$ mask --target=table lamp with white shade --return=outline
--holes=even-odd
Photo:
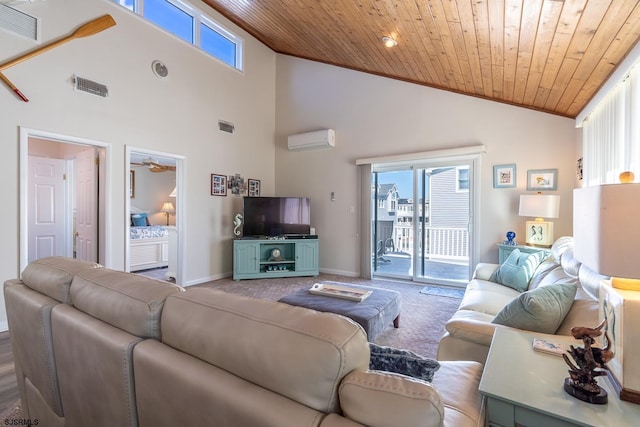
[[[612,383],[621,400],[629,401],[640,404],[640,366],[637,362],[637,356],[640,352],[639,328],[640,318],[640,288],[640,262],[636,251],[640,235],[640,183],[622,183],[574,189],[574,255],[583,265],[602,275],[611,277],[611,280],[603,280],[598,290],[599,306],[599,317],[607,320],[605,328],[615,354],[614,358],[607,364],[612,378]]]
[[[533,221],[526,221],[525,244],[544,247],[550,247],[553,242],[553,222],[549,221],[545,221],[545,218],[557,218],[559,214],[560,197],[556,195],[542,195],[540,192],[534,195],[520,195],[519,216],[532,217],[536,219]]]
[[[172,203],[170,202],[165,202],[162,207],[160,211],[161,212],[166,213],[167,219],[167,227],[169,224],[169,217],[170,213],[175,213],[175,209]]]

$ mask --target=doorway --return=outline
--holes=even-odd
[[[183,207],[185,198],[182,186],[185,169],[185,158],[181,155],[127,146],[126,150],[127,164],[127,178],[128,194],[126,206],[126,228],[125,271],[163,280],[173,281],[178,284],[183,284],[182,251],[184,236]],[[142,216],[145,220],[140,222]]]
[[[401,279],[452,286],[465,286],[471,276],[472,242],[474,195],[474,160],[460,160],[419,162],[399,165],[374,165],[372,175],[373,200],[372,213],[372,247],[374,251],[372,269],[374,276]]]
[[[106,208],[105,189],[108,152],[108,145],[82,138],[24,128],[20,128],[20,270],[24,269],[29,262],[46,256],[66,256],[107,265],[109,261],[106,249],[108,247],[105,216]]]

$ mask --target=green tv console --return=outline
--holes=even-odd
[[[299,239],[233,239],[233,280],[277,277],[315,276],[319,274],[318,266],[319,244],[318,239],[305,238]]]

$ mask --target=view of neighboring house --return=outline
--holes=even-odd
[[[426,241],[424,255],[428,258],[454,259],[467,261],[469,256],[469,244],[468,227],[470,211],[469,204],[469,167],[447,167],[430,170],[427,174],[427,187],[425,204],[420,198],[417,209],[418,230],[424,228],[425,234],[419,241]],[[378,255],[394,252],[414,253],[414,213],[416,209],[413,198],[400,198],[396,184],[379,184],[375,192],[377,200],[376,216],[373,220],[376,224],[374,238]]]

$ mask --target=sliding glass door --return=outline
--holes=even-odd
[[[373,276],[406,279],[420,282],[437,283],[455,286],[465,286],[470,276],[473,206],[473,161],[458,160],[450,162],[429,162],[398,166],[390,165],[375,165],[372,173],[373,199],[372,204]]]

